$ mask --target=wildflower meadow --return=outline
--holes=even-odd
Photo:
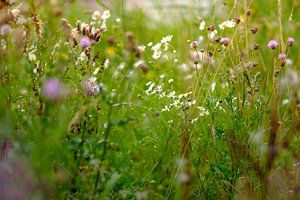
[[[6,200],[49,199],[88,199],[187,200],[193,199],[214,200],[289,200],[300,199],[300,91],[299,84],[300,62],[300,0],[81,0],[0,0],[0,199]]]

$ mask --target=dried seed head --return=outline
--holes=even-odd
[[[65,33],[67,37],[70,37],[72,32],[72,27],[68,21],[67,19],[63,18],[61,20],[61,24]]]
[[[237,82],[236,81],[236,77],[235,73],[233,69],[229,68],[228,71],[229,76],[229,80],[233,83]]]
[[[250,16],[252,12],[250,8],[247,8],[245,14],[248,16]]]
[[[95,38],[95,41],[98,42],[99,42],[102,36],[100,32]]]
[[[91,52],[90,49],[91,48],[85,48],[84,51],[87,57],[88,56],[89,57]]]
[[[102,32],[106,30],[106,28],[105,27],[101,27],[99,30],[101,31],[99,32]]]
[[[75,47],[78,43],[75,37],[72,37],[73,43]]]
[[[82,35],[85,36],[86,36],[88,31],[87,26],[84,26],[82,29]]]
[[[93,29],[93,27],[90,23],[89,28],[89,32],[91,33]]]
[[[99,52],[95,52],[97,53],[95,54],[93,59],[94,63],[97,59],[99,59],[100,52],[99,54]]]
[[[94,33],[97,34],[101,33],[101,29],[96,29]]]
[[[36,14],[33,14],[32,17],[32,19],[35,25],[35,31],[40,38],[42,35],[42,23],[40,19],[38,18]]]
[[[285,53],[282,53],[278,55],[278,59],[280,60],[280,63],[282,67],[285,65],[287,56],[286,55]]]
[[[256,34],[258,31],[258,27],[256,26],[253,27],[249,30],[253,33],[251,34]]]
[[[257,66],[257,63],[256,63],[252,61],[251,61],[246,64],[246,68],[249,70],[251,70]]]
[[[211,26],[208,26],[207,30],[210,31],[214,31],[215,30],[215,26],[213,25],[209,25]]]
[[[139,48],[135,48],[135,56],[138,58],[140,58],[142,54],[142,50]]]
[[[221,37],[215,37],[214,39],[216,43],[219,43],[221,41]]]
[[[127,40],[126,41],[126,45],[125,45],[127,50],[130,51],[135,51],[136,45],[137,47],[134,34],[131,32],[127,32],[126,35]]]
[[[199,45],[198,41],[193,41],[190,43],[190,47],[194,49],[197,49]]]
[[[279,73],[280,73],[280,69],[275,69],[274,72],[274,76],[277,77],[278,77]]]
[[[253,49],[254,50],[259,50],[261,48],[259,44],[254,44]]]
[[[91,31],[88,36],[92,41],[94,39],[94,35]]]
[[[233,20],[236,24],[240,24],[241,20],[240,18],[234,18]]]
[[[148,66],[144,63],[143,63],[139,65],[139,67],[145,75],[147,72],[148,74],[149,70]]]

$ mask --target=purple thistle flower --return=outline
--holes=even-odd
[[[230,38],[226,37],[222,37],[224,38],[221,38],[220,43],[224,45],[224,46],[228,46],[229,42],[230,42]]]
[[[60,81],[56,78],[53,78],[46,80],[43,86],[42,94],[48,99],[51,100],[57,100],[61,97],[62,91],[62,87]]]
[[[281,60],[285,60],[286,58],[286,54],[284,53],[280,53],[278,56],[279,59]]]
[[[269,42],[267,46],[271,49],[276,49],[278,45],[277,41],[273,40],[269,41]]]
[[[80,46],[84,48],[89,47],[91,44],[91,40],[87,37],[82,37],[80,40]]]
[[[288,44],[289,46],[293,46],[293,44],[295,41],[293,37],[289,37],[288,40]]]

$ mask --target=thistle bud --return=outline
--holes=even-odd
[[[245,14],[248,16],[250,16],[252,12],[250,8],[247,8]]]
[[[196,41],[194,41],[190,43],[190,47],[194,49],[197,49],[199,45],[200,44]]]

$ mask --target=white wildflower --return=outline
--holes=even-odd
[[[170,112],[170,110],[168,106],[167,105],[160,111],[163,112]]]
[[[99,20],[101,18],[101,14],[100,11],[96,10],[98,11],[94,11],[92,15],[92,19],[95,20]]]
[[[104,20],[105,20],[111,17],[111,14],[109,10],[104,10],[101,16],[101,19]]]
[[[141,45],[139,46],[138,47],[138,48],[141,52],[145,52],[146,46],[145,45]]]
[[[100,70],[100,67],[98,67],[94,70],[93,75],[94,75],[98,74]]]
[[[144,60],[140,60],[134,63],[134,67],[136,68],[142,65],[143,64],[145,64]]]
[[[208,36],[210,39],[214,39],[218,32],[216,31],[218,30],[213,30],[215,31],[210,32]]]
[[[167,95],[167,98],[174,99],[175,99],[176,95],[175,97],[176,93],[177,92],[173,91],[171,92]]]
[[[87,60],[87,56],[86,56],[85,52],[83,52],[79,55],[78,60],[78,61],[83,62]]]
[[[151,83],[150,81],[150,84],[147,90],[146,91],[147,96],[148,95],[152,94],[154,86],[155,86],[155,83]],[[147,84],[146,83],[146,85],[147,85]]]
[[[154,51],[153,56],[152,54],[153,59],[157,60],[157,59],[161,57],[162,52],[160,51]]]
[[[35,55],[36,49],[33,50],[28,53],[28,59],[32,62],[36,61],[36,53]]]
[[[168,35],[164,37],[163,37],[161,41],[162,44],[164,44],[168,43],[172,40],[173,36],[174,35]]]
[[[156,44],[153,46],[152,46],[151,50],[154,51],[159,51],[162,45],[162,43],[158,43]]]
[[[124,63],[120,63],[117,67],[118,70],[123,70],[125,68],[126,64]]]
[[[162,79],[166,78],[165,77],[165,74],[161,74],[159,78]]]
[[[216,82],[213,82],[211,86],[211,91],[214,92],[216,86]]]
[[[284,99],[282,102],[283,105],[287,105],[289,103],[289,99]]]
[[[205,26],[206,24],[204,20],[202,20],[200,24],[199,29],[201,31],[205,29]]]
[[[173,124],[175,122],[172,120],[167,121],[168,124]]]
[[[225,21],[220,24],[219,25],[220,30],[224,30],[226,28],[231,28],[235,27],[236,23],[232,20],[228,20],[226,21]]]
[[[153,82],[150,81],[146,83],[146,86],[148,86]]]
[[[195,118],[191,120],[191,124],[193,124],[197,122],[198,120],[198,118]]]
[[[183,98],[187,98],[191,93],[192,95],[192,92],[186,92],[188,93],[184,93],[179,95],[178,96],[179,99]]]

